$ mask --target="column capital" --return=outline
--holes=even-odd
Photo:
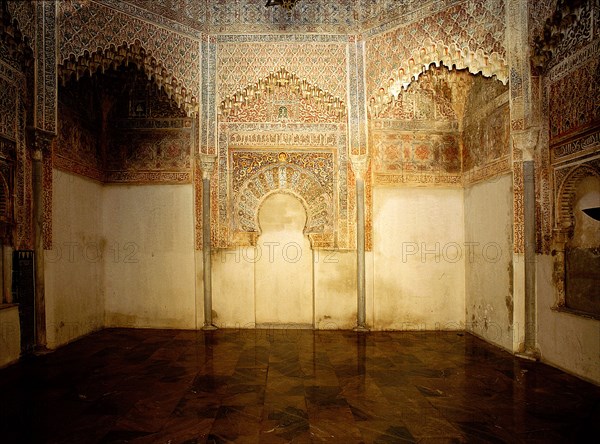
[[[364,180],[368,168],[369,156],[366,154],[359,155],[350,155],[351,168],[357,178]]]
[[[29,127],[27,130],[30,140],[29,144],[32,152],[32,156],[34,160],[42,160],[43,156],[51,152],[52,143],[56,137],[56,134],[37,128],[33,127]]]
[[[524,161],[533,160],[535,151],[538,144],[540,131],[540,127],[529,127],[528,129],[512,131],[511,135],[513,143],[513,148],[522,151]]]
[[[200,166],[202,173],[202,179],[210,179],[212,175],[216,161],[217,156],[212,154],[205,154],[201,153],[197,155],[197,160],[200,164]]]

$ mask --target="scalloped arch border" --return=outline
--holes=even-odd
[[[387,84],[380,85],[379,89],[373,93],[369,99],[368,107],[371,115],[374,115],[371,105],[379,100],[382,112],[392,103],[393,99],[401,90],[406,88],[434,65],[438,67],[445,66],[450,70],[461,70],[466,69],[473,74],[480,74],[489,78],[495,77],[505,85],[509,82],[509,71],[507,62],[497,53],[487,54],[480,49],[472,51],[467,47],[460,48],[457,44],[447,45],[440,41],[436,42],[427,41],[420,49],[413,51],[412,56],[404,62],[404,65],[395,69],[390,73]]]
[[[276,188],[270,187],[257,197],[246,213],[250,214],[252,218],[252,228],[251,232],[261,233],[258,217],[258,213],[265,199],[272,194],[279,192],[290,193],[301,200],[305,208],[307,216],[307,220],[305,225],[304,234],[313,234],[317,233],[321,234],[327,231],[326,227],[333,229],[333,213],[331,209],[332,202],[326,202],[328,212],[325,220],[326,222],[325,227],[321,230],[315,230],[313,226],[316,219],[315,214],[318,210],[318,205],[311,206],[308,199],[312,196],[304,196],[299,189],[287,186],[283,187],[280,186]],[[278,163],[265,166],[259,170],[245,181],[240,188],[236,199],[233,213],[234,217],[233,223],[235,231],[241,231],[246,232],[241,225],[238,213],[241,205],[241,199],[248,190],[250,184],[255,183],[260,175],[266,172],[292,166],[295,171],[306,174],[311,181],[312,187],[321,191],[319,197],[327,194],[312,172],[297,165],[293,165],[284,163]]]
[[[116,48],[114,43],[105,48],[98,47],[95,51],[91,52],[87,50],[77,58],[73,53],[58,66],[58,75],[63,85],[73,76],[77,81],[86,74],[93,75],[98,72],[103,73],[107,70],[129,65],[129,63],[133,63],[146,74],[149,80],[155,82],[159,89],[164,90],[168,97],[184,110],[188,116],[197,115],[198,111],[198,99],[189,93],[190,89],[180,81],[158,60],[151,53],[142,46],[140,41],[136,39],[131,46],[126,42]]]
[[[587,177],[593,176],[600,179],[600,172],[591,165],[582,164],[574,167],[566,176],[563,180],[558,189],[556,204],[555,209],[556,227],[561,230],[570,230],[574,225],[574,216],[572,210],[577,186],[581,181]]]

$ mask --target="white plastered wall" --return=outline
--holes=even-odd
[[[372,298],[373,319],[371,327],[377,330],[427,330],[442,329],[446,330],[463,329],[465,318],[464,230],[463,223],[463,189],[412,188],[375,188],[373,194],[374,241],[373,246],[373,294]]]
[[[536,261],[537,323],[538,327],[537,340],[542,362],[543,361],[600,385],[600,321],[565,312],[556,311],[552,307],[556,306],[556,297],[553,279],[554,257],[547,255],[537,255]]]
[[[110,327],[196,328],[195,267],[193,216],[193,190],[191,185],[153,185],[143,186],[110,185],[104,187],[104,201],[102,217],[107,248],[104,273],[105,299],[105,325]]]
[[[465,188],[465,238],[471,254],[467,255],[465,267],[466,273],[466,326],[468,330],[488,341],[508,350],[513,351],[513,329],[519,326],[513,326],[514,315],[513,300],[513,286],[514,278],[512,244],[513,228],[512,175],[506,174]]]
[[[58,170],[53,170],[53,245],[51,250],[45,251],[45,278],[47,339],[49,348],[57,347],[104,326],[104,294],[103,277],[104,257],[107,253],[105,239],[102,234],[102,184]]]

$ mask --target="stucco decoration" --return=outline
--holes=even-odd
[[[310,124],[299,122],[275,122],[260,123],[220,123],[219,128],[219,154],[217,179],[213,184],[213,243],[218,247],[228,247],[236,245],[254,245],[260,230],[257,221],[257,213],[261,203],[267,196],[275,192],[289,192],[298,197],[305,206],[308,217],[305,232],[309,237],[313,248],[353,248],[354,237],[353,232],[354,191],[350,176],[346,148],[345,125],[328,123]]]
[[[72,78],[76,80],[85,75],[91,75],[104,72],[110,69],[115,69],[122,66],[127,67],[131,64],[136,66],[140,70],[161,89],[190,116],[198,111],[197,97],[189,93],[187,88],[169,72],[166,68],[141,46],[140,40],[136,40],[131,46],[126,43],[118,47],[111,45],[105,50],[99,49],[91,54],[86,51],[77,60],[73,54],[59,66],[59,75],[62,81],[63,85]]]
[[[73,0],[58,3],[58,13],[60,21],[59,34],[59,57],[62,67],[61,77],[79,76],[87,70],[93,72],[106,69],[112,65],[126,64],[131,60],[141,67],[177,102],[183,104],[188,114],[196,111],[196,104],[200,95],[199,80],[200,58],[198,41],[190,37],[156,24],[119,11],[98,2]]]
[[[547,18],[542,29],[535,31],[540,34],[533,36],[533,53],[531,59],[533,67],[539,72],[543,72],[553,65],[563,57],[579,49],[583,45],[590,42],[593,38],[594,7],[598,8],[597,0],[557,0],[553,13]]]
[[[370,132],[375,184],[383,185],[458,186],[462,185],[461,146],[461,128],[467,94],[473,81],[472,76],[466,71],[450,71],[443,67],[428,71],[406,89],[400,92],[397,99],[386,109],[370,121]]]
[[[242,36],[233,36],[218,40],[217,80],[219,88],[218,93],[219,103],[247,87],[277,74],[283,68],[283,73],[293,74],[300,82],[304,80],[309,84],[334,97],[342,98],[346,96],[347,82],[346,47],[346,38],[330,38],[326,41],[308,36],[299,41],[271,40],[266,36],[258,36],[250,41]]]
[[[367,41],[367,95],[371,114],[376,115],[387,106],[400,91],[430,68],[432,64],[467,69],[472,73],[481,73],[488,78],[494,76],[505,84],[508,82],[508,66],[506,61],[505,36],[505,6],[503,1],[472,0],[453,5],[443,10],[397,28],[377,35]]]
[[[16,249],[32,249],[34,240],[32,217],[32,163],[26,133],[28,118],[33,115],[33,100],[28,91],[33,91],[33,51],[18,26],[18,22],[11,17],[6,4],[2,3],[0,9],[0,155],[4,160],[4,174],[7,185],[12,186],[7,204],[13,209],[13,221],[4,239]]]
[[[83,77],[78,81],[72,79],[61,89],[59,106],[60,114],[58,141],[54,158],[56,168],[104,182],[121,183],[190,183],[192,179],[192,163],[191,150],[194,139],[195,120],[187,117],[185,111],[170,99],[165,91],[160,89],[135,67],[118,69]]]
[[[277,72],[271,72],[268,76],[255,83],[249,85],[233,94],[224,97],[218,109],[219,114],[223,116],[222,120],[237,121],[293,120],[312,121],[341,121],[346,115],[346,106],[343,100],[325,91],[281,67]],[[287,105],[299,102],[298,116],[291,116]],[[275,112],[267,107],[274,105]]]
[[[332,152],[312,153],[281,151],[256,152],[235,150],[231,152],[231,163],[236,174],[232,178],[232,190],[235,196],[233,211],[234,238],[243,239],[250,239],[260,234],[257,216],[261,202],[272,193],[280,191],[291,192],[301,200],[307,211],[308,218],[304,233],[309,236],[313,244],[318,243],[324,238],[333,238],[334,190],[333,186],[334,168],[334,157]]]

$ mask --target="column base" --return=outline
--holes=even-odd
[[[360,332],[368,332],[371,330],[365,326],[359,326],[361,325],[354,327],[353,331]]]
[[[35,345],[33,350],[33,354],[36,356],[41,356],[52,353],[54,351],[49,349],[44,345]]]
[[[515,356],[524,359],[531,361],[539,361],[540,357],[540,353],[539,350],[535,349],[530,349],[532,350],[527,350],[523,352],[519,352],[515,354]]]

